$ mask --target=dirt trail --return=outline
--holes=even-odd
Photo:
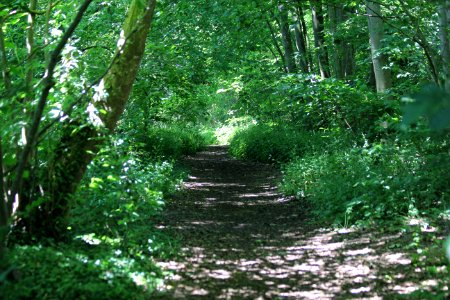
[[[164,226],[174,231],[181,238],[182,252],[176,260],[161,263],[163,268],[175,272],[159,298],[164,299],[315,299],[399,299],[401,294],[409,294],[418,288],[418,279],[407,255],[401,251],[405,243],[400,234],[354,232],[315,228],[308,221],[298,201],[283,198],[277,191],[276,186],[280,173],[272,166],[238,161],[228,158],[226,147],[212,146],[208,150],[187,158],[185,162],[190,169],[190,175],[183,192],[168,204],[164,218]],[[422,286],[427,286],[426,280],[422,279]]]

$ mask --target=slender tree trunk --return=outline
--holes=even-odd
[[[344,62],[344,51],[343,42],[341,38],[337,37],[338,32],[338,26],[343,20],[343,10],[341,5],[335,4],[329,4],[328,7],[328,14],[330,26],[330,31],[332,39],[333,45],[333,68],[336,79],[343,79],[345,76],[344,67],[345,69]]]
[[[45,18],[44,35],[44,44],[45,46],[49,45],[50,41],[50,23],[51,13],[53,6],[53,1],[51,0],[47,2],[48,3],[45,14]],[[50,52],[46,49],[44,53],[46,63],[48,64],[48,63],[50,59]]]
[[[343,35],[339,33],[339,26],[347,20],[348,18],[347,14],[344,10],[343,4],[335,3],[328,5],[328,12],[330,27],[330,32],[332,37],[333,45],[333,68],[335,76],[339,79],[343,79],[352,75],[353,75],[355,67],[354,52],[354,48],[350,42],[341,36]]]
[[[377,92],[382,93],[384,92],[392,86],[391,77],[391,73],[388,67],[387,56],[379,52],[383,47],[382,43],[384,28],[384,23],[382,17],[381,10],[379,2],[370,1],[366,0],[366,6],[368,17],[368,25],[370,37],[371,52],[374,72],[376,81],[376,86]]]
[[[308,32],[306,24],[304,12],[302,7],[299,3],[298,10],[298,15],[301,25],[303,36],[307,50],[309,47]],[[309,57],[309,61],[311,62],[311,57]]]
[[[5,257],[6,246],[7,238],[8,230],[9,232],[8,225],[9,221],[7,207],[7,199],[4,187],[4,178],[3,174],[4,170],[3,163],[3,151],[2,147],[3,141],[0,135],[0,202],[0,259],[0,270],[2,270],[3,265]]]
[[[441,84],[439,76],[439,65],[441,62],[441,58],[438,52],[431,45],[428,41],[426,36],[419,25],[414,30],[414,35],[410,36],[411,40],[418,44],[422,49],[429,66],[431,78],[437,85]],[[409,17],[411,23],[417,23],[417,18],[410,13],[411,6],[403,0],[398,0],[400,4],[400,8],[402,9],[402,13]],[[403,29],[381,18],[387,24],[396,29],[407,37],[408,35]],[[444,1],[442,0],[438,0],[434,2]],[[439,12],[439,3],[437,9]]]
[[[49,163],[49,174],[50,180],[46,192],[49,199],[38,208],[32,211],[27,230],[39,235],[52,236],[59,239],[66,230],[66,218],[69,208],[70,198],[75,192],[83,176],[88,165],[99,150],[103,141],[113,132],[122,113],[132,88],[145,48],[145,44],[154,12],[156,0],[147,0],[143,8],[139,0],[133,0],[125,20],[114,59],[107,73],[98,86],[97,93],[89,105],[98,112],[88,115],[94,124],[79,130],[74,133],[73,128],[85,124],[85,120],[70,120],[64,126],[61,139],[55,151],[54,157]],[[41,232],[33,231],[37,229]]]
[[[370,61],[369,65],[369,72],[367,81],[367,85],[375,90],[376,90],[376,80],[374,70],[373,63],[374,62]]]
[[[295,26],[295,38],[297,50],[299,54],[299,63],[300,67],[304,73],[308,73],[308,63],[306,46],[301,26],[302,25],[298,22]]]
[[[441,44],[441,57],[443,69],[443,85],[446,91],[450,92],[450,48],[449,41],[450,5],[450,0],[440,0],[439,10],[440,22],[440,28],[439,32]]]
[[[271,35],[272,41],[276,50],[280,57],[281,61],[282,62],[284,71],[285,71],[286,67],[286,65],[284,55],[282,50],[278,43],[275,33],[275,32],[271,24],[267,19],[266,22],[266,23],[269,29]]]
[[[32,63],[35,50],[35,43],[34,39],[35,31],[35,12],[37,8],[37,0],[30,0],[29,8],[30,12],[28,15],[28,25],[26,42],[27,54],[27,63],[25,83],[26,94],[27,92],[26,100],[28,103],[32,98],[33,87],[32,86],[34,76],[34,72],[33,63]]]
[[[7,237],[9,230],[8,225],[9,221],[8,204],[8,198],[6,192],[5,185],[3,157],[3,140],[1,135],[0,137],[0,202],[1,200],[0,207],[0,270],[5,266],[1,264],[6,264],[5,257],[6,252],[7,248]],[[3,27],[0,22],[0,51],[2,70],[2,75],[5,88],[5,92],[6,96],[10,96],[12,92],[12,85],[9,71],[8,67],[8,63],[6,55],[5,43],[4,38]]]
[[[304,13],[304,11],[302,7],[302,1],[298,0],[297,11],[297,16],[302,29],[301,31],[303,35],[303,39],[305,47],[306,53],[306,59],[308,70],[308,72],[311,72],[312,68],[312,59],[310,45],[308,38],[308,35],[306,23]]]
[[[34,58],[36,49],[35,44],[35,28],[36,20],[37,0],[30,0],[29,5],[29,11],[27,19],[26,43],[27,55],[26,63],[25,84],[25,97],[20,102],[31,103],[34,99],[35,93],[33,87],[34,73],[35,69],[33,65],[34,65]],[[27,128],[24,124],[21,129],[21,136],[22,144],[27,144]],[[28,109],[29,105],[23,105],[23,113],[31,117],[31,113]],[[30,153],[28,159],[30,162],[36,153],[36,149],[34,147]],[[25,167],[30,174],[34,171],[28,164]],[[19,204],[26,207],[29,203],[22,202]],[[20,155],[19,151],[17,156]],[[28,187],[22,187],[25,188],[30,188]],[[25,197],[23,200],[25,201]]]
[[[1,64],[1,68],[4,85],[5,85],[6,95],[10,95],[12,86],[11,80],[6,53],[4,36],[3,27],[1,23],[0,24],[0,46]]]
[[[3,139],[0,134],[0,202],[0,268],[0,272],[7,263],[5,260],[5,256],[7,248],[7,237],[9,230],[8,225],[9,221],[8,204],[8,200],[5,187],[5,183],[3,157]],[[0,50],[2,69],[2,75],[5,88],[5,93],[7,97],[11,94],[12,86],[8,68],[8,62],[6,56],[4,37],[2,26],[0,22]]]
[[[93,0],[85,0],[81,5],[74,20],[64,34],[53,51],[48,64],[46,72],[42,81],[43,83],[43,87],[36,105],[31,122],[28,128],[26,142],[22,150],[18,155],[18,162],[15,171],[15,177],[11,184],[9,191],[8,208],[8,212],[11,217],[13,211],[13,207],[18,207],[23,197],[26,204],[29,199],[22,191],[22,189],[24,182],[24,174],[30,158],[30,154],[34,151],[35,145],[38,138],[38,132],[50,92],[51,89],[54,85],[54,72],[59,60],[60,55],[68,41],[81,21],[84,14]]]
[[[351,43],[347,43],[344,47],[344,74],[346,78],[351,76],[354,75],[356,67],[355,56],[355,48]]]
[[[284,56],[286,65],[286,69],[287,73],[295,73],[297,68],[296,68],[293,45],[290,32],[288,12],[284,5],[279,4],[278,8],[280,16],[280,26],[284,51]]]
[[[317,57],[319,69],[322,77],[325,78],[330,78],[329,63],[327,48],[325,42],[324,24],[324,20],[322,4],[322,0],[310,0],[312,15],[312,19],[314,36],[315,46],[317,53]]]

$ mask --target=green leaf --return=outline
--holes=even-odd
[[[410,125],[418,120],[422,116],[428,119],[431,129],[436,130],[441,130],[447,127],[450,123],[450,94],[438,86],[430,85],[423,88],[422,91],[411,98],[404,98],[403,100],[407,103],[404,109],[403,125]]]

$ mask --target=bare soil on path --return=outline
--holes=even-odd
[[[211,146],[207,150],[184,159],[190,175],[181,192],[168,203],[163,219],[163,226],[178,236],[181,243],[181,253],[171,261],[160,262],[161,267],[173,273],[157,298],[162,299],[422,299],[411,297],[419,288],[439,291],[444,289],[431,275],[416,268],[405,249],[411,238],[399,232],[389,232],[380,228],[367,231],[343,229],[339,230],[318,228],[298,200],[284,198],[276,189],[282,173],[274,166],[234,160],[227,155],[227,148],[223,146]]]

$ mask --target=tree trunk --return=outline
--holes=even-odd
[[[35,54],[35,44],[34,40],[35,30],[34,31],[35,23],[35,13],[34,13],[37,9],[37,0],[30,0],[29,9],[30,11],[28,15],[28,25],[26,41],[27,53],[27,62],[25,84],[26,94],[27,92],[26,98],[26,102],[31,101],[33,97],[32,95],[33,89],[32,85],[34,76],[33,71],[34,73],[33,62],[33,57]]]
[[[303,39],[305,47],[306,55],[306,60],[308,71],[309,72],[311,72],[312,68],[312,59],[311,55],[310,44],[308,39],[308,35],[306,23],[304,13],[304,11],[302,7],[302,1],[298,0],[297,11],[297,15],[299,23],[301,27],[301,32],[303,35]]]
[[[286,67],[285,59],[284,56],[283,52],[280,47],[277,40],[274,29],[273,28],[269,21],[270,20],[266,20],[266,23],[269,29],[271,35],[272,41],[278,54],[279,54],[283,67],[283,71],[285,71]]]
[[[84,119],[67,121],[63,126],[63,132],[59,143],[54,152],[54,156],[49,163],[49,168],[45,174],[48,186],[44,187],[46,194],[46,201],[38,207],[32,210],[28,219],[24,221],[25,230],[33,235],[60,238],[66,230],[66,219],[69,208],[70,199],[76,190],[86,170],[87,166],[98,151],[102,143],[115,128],[130,94],[145,48],[146,39],[153,16],[156,0],[147,0],[144,6],[137,0],[133,0],[131,4],[121,32],[116,53],[107,73],[101,81],[93,98],[89,105],[91,112],[89,116],[92,124],[87,127]]]
[[[335,4],[329,4],[328,7],[328,12],[330,27],[330,33],[332,38],[333,46],[333,68],[336,79],[342,79],[345,77],[344,70],[344,51],[343,42],[341,38],[337,37],[338,26],[343,20],[343,10],[341,5]]]
[[[355,56],[355,48],[351,43],[347,43],[344,47],[344,74],[346,78],[347,78],[354,75],[356,67]]]
[[[329,63],[327,48],[325,42],[324,23],[324,19],[322,5],[322,0],[310,0],[311,6],[312,16],[312,20],[314,36],[315,47],[317,52],[317,57],[319,69],[322,77],[325,78],[330,78]]]
[[[384,28],[384,23],[382,17],[381,10],[379,2],[370,1],[366,0],[366,5],[368,17],[368,26],[370,38],[371,51],[373,66],[376,82],[376,86],[377,92],[382,93],[384,92],[392,86],[391,77],[391,73],[388,67],[387,56],[379,52],[382,50],[382,43]]]
[[[301,68],[304,73],[308,73],[308,63],[306,46],[300,22],[298,22],[295,26],[295,38],[297,50],[299,54],[299,64]]]
[[[344,10],[344,8],[342,4],[337,3],[328,5],[328,13],[330,25],[330,32],[332,37],[333,45],[333,68],[335,76],[339,79],[343,79],[350,76],[354,74],[355,64],[354,56],[355,52],[352,44],[345,40],[339,32],[339,26],[347,20],[348,16]]]
[[[296,68],[293,45],[290,32],[289,23],[288,12],[284,5],[279,5],[278,8],[280,15],[280,27],[282,38],[283,45],[284,49],[284,54],[286,69],[287,73],[296,73]]]
[[[440,31],[439,29],[440,34],[441,48],[441,57],[443,69],[443,85],[446,91],[450,92],[450,49],[449,40],[450,6],[450,0],[441,0],[439,5],[440,27]]]
[[[297,21],[295,25],[295,37],[296,47],[299,54],[299,63],[300,67],[304,73],[310,73],[309,62],[311,61],[309,55],[308,47],[307,32],[306,23],[304,19],[304,15],[302,7],[302,2],[299,0],[297,0],[296,13]]]
[[[50,22],[51,14],[53,6],[53,0],[48,1],[48,2],[45,14],[44,36],[44,45],[47,46],[49,45],[50,41]],[[47,63],[49,62],[50,58],[50,53],[47,48],[44,53],[45,61]]]
[[[11,82],[11,78],[6,55],[5,42],[4,38],[3,25],[4,24],[0,23],[0,46],[1,64],[1,68],[3,80],[5,87],[6,94],[7,96],[10,94],[12,86]]]
[[[346,40],[339,32],[339,26],[343,23],[348,19],[348,14],[344,10],[344,8],[342,4],[337,3],[328,5],[328,17],[330,21],[330,31],[333,42],[333,67],[335,76],[339,79],[343,79],[353,75],[355,68],[355,61],[354,56],[355,53],[353,45]]]
[[[376,80],[374,70],[373,63],[371,60],[369,63],[369,72],[367,80],[367,85],[370,87],[374,90],[376,90]]]
[[[7,199],[4,188],[4,178],[3,174],[4,170],[3,165],[3,148],[2,150],[3,140],[0,135],[0,202],[0,259],[0,270],[2,270],[5,257],[7,235],[9,230],[8,227],[8,218],[7,203]]]
[[[3,161],[3,139],[0,134],[0,202],[1,200],[0,207],[0,270],[6,267],[7,262],[5,258],[7,247],[7,237],[9,230],[8,198],[6,193],[4,172],[5,172]],[[2,70],[2,75],[5,88],[5,95],[8,96],[11,94],[12,87],[11,80],[8,67],[8,63],[6,53],[2,24],[0,22],[0,50]]]

